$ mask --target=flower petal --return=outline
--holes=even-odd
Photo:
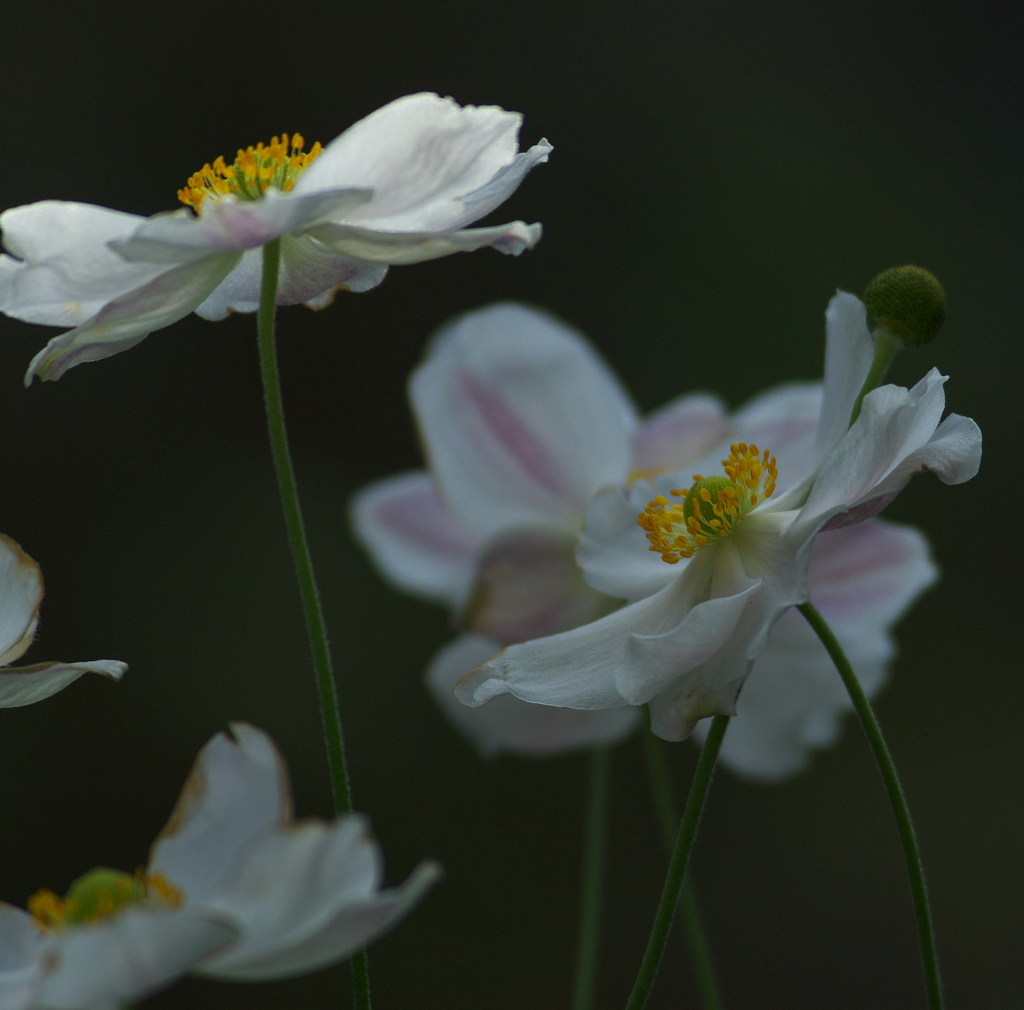
[[[373,199],[344,218],[373,230],[396,232],[452,232],[483,216],[510,196],[531,166],[546,159],[551,147],[544,141],[517,158],[517,138],[522,117],[495,106],[460,107],[454,100],[426,92],[399,98],[361,120],[332,141],[300,177],[293,192],[299,194],[346,187],[372,187]]]
[[[43,584],[41,571],[37,563],[25,553],[15,541],[0,533],[0,666],[4,666],[18,659],[26,650],[32,642],[38,620],[38,611],[43,595]]]
[[[576,333],[542,312],[506,302],[468,314],[441,331],[410,381],[410,394],[439,489],[453,511],[485,539],[510,528],[538,525],[578,530],[580,516],[591,496],[604,485],[623,481],[628,471],[632,431],[636,423],[634,410],[611,372]]]
[[[690,394],[680,397],[646,417],[634,435],[631,465],[634,472],[641,472],[680,468],[701,457],[726,437],[729,431],[729,426],[722,403],[718,398],[709,394]]]
[[[0,903],[0,1009],[5,1010],[27,1010],[36,1005],[36,997],[43,977],[44,963],[42,958],[45,941],[31,916],[22,910],[5,903]]]
[[[457,607],[463,605],[472,582],[480,540],[448,510],[438,496],[429,474],[417,470],[375,482],[352,495],[351,520],[357,537],[386,577],[400,589]]]
[[[60,663],[43,663],[25,667],[0,669],[0,708],[9,708],[25,706],[45,699],[65,688],[87,672],[99,673],[113,680],[119,680],[128,667],[126,663],[110,660],[101,660],[89,662],[68,664]]]
[[[352,815],[327,823],[309,820],[267,834],[249,844],[220,886],[203,904],[240,928],[237,942],[211,956],[197,969],[202,974],[220,978],[254,980],[284,977],[323,967],[361,948],[395,922],[425,891],[438,876],[437,868],[425,863],[398,891],[378,893],[382,858],[364,817]]]
[[[145,218],[92,205],[59,201],[44,201],[4,211],[0,216],[5,248],[19,260],[5,256],[0,259],[0,311],[27,322],[65,327],[78,326],[98,313],[107,302],[122,296],[151,281],[162,270],[152,264],[130,264],[110,248],[107,243],[130,236]]]
[[[285,823],[291,817],[291,799],[284,762],[271,739],[263,732],[245,723],[232,723],[230,735],[219,732],[201,750],[169,821],[152,846],[149,871],[161,874],[182,891],[189,903],[201,901],[219,883],[247,841]]]
[[[470,708],[456,700],[452,693],[457,682],[499,652],[501,647],[497,642],[479,635],[463,635],[447,645],[434,657],[427,671],[427,684],[446,717],[487,757],[507,753],[531,756],[545,756],[568,752],[600,744],[616,743],[632,732],[639,720],[639,712],[631,707],[589,711],[526,703],[511,695],[494,698],[490,703],[476,708]]]
[[[36,375],[45,380],[57,380],[69,369],[83,362],[99,360],[130,348],[154,331],[167,326],[188,314],[204,301],[229,273],[238,260],[238,253],[228,253],[169,268],[144,285],[107,303],[95,316],[76,328],[53,338],[33,359],[26,375],[26,385]]]

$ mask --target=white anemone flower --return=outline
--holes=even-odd
[[[0,708],[20,707],[41,701],[68,686],[86,672],[98,673],[114,680],[119,680],[128,666],[123,662],[111,660],[71,663],[46,662],[11,669],[8,665],[21,657],[32,643],[39,620],[39,609],[43,595],[43,581],[39,565],[7,536],[0,534]]]
[[[451,99],[424,92],[397,99],[350,127],[322,150],[318,142],[308,152],[298,133],[240,151],[232,165],[219,158],[192,176],[178,195],[187,208],[147,218],[82,203],[47,201],[14,208],[0,215],[4,247],[12,255],[0,257],[0,311],[31,323],[73,328],[53,338],[31,363],[26,378],[57,379],[72,366],[116,354],[194,311],[205,319],[222,320],[231,311],[252,312],[258,307],[262,269],[261,246],[282,239],[277,304],[323,308],[340,288],[359,293],[380,284],[390,264],[410,264],[487,246],[516,255],[538,242],[542,227],[520,221],[479,228],[467,228],[510,197],[531,167],[547,160],[551,147],[545,140],[519,154],[517,138],[522,117],[495,106],[460,106]]]
[[[290,793],[284,763],[269,736],[249,725],[233,723],[230,735],[218,734],[201,751],[170,820],[152,847],[148,867],[133,874],[100,868],[76,880],[64,898],[44,889],[29,900],[29,911],[0,903],[0,1010],[110,1010],[127,1005],[187,972],[224,980],[257,981],[289,977],[327,966],[355,952],[395,924],[435,881],[439,871],[433,863],[424,863],[398,888],[380,891],[381,855],[363,816],[350,815],[330,821],[292,819]]]
[[[884,508],[917,472],[928,469],[948,484],[963,482],[976,473],[980,457],[981,435],[973,421],[953,414],[942,421],[945,378],[933,369],[911,390],[887,384],[867,394],[857,421],[849,427],[851,412],[870,367],[874,347],[861,301],[840,292],[828,306],[825,385],[806,470],[791,461],[770,432],[736,432],[727,453],[715,452],[701,462],[603,491],[592,501],[577,556],[591,587],[629,601],[627,606],[583,627],[511,646],[458,683],[455,697],[473,707],[505,693],[538,704],[600,710],[650,704],[653,731],[669,741],[685,738],[700,719],[716,714],[734,715],[737,695],[757,658],[769,647],[771,630],[788,608],[808,600],[807,574],[817,533],[865,520]],[[917,581],[929,581],[923,569]]]
[[[354,497],[353,518],[358,536],[386,577],[402,590],[448,605],[467,632],[439,652],[428,668],[428,683],[446,715],[485,753],[546,754],[618,739],[637,725],[637,711],[629,706],[588,711],[529,704],[508,693],[474,709],[456,702],[451,692],[459,680],[510,644],[576,627],[616,608],[620,601],[585,584],[574,555],[590,499],[605,487],[625,487],[663,471],[687,468],[742,435],[774,445],[791,479],[799,480],[810,470],[821,404],[819,384],[788,385],[764,393],[730,416],[715,396],[687,394],[642,419],[616,378],[580,334],[544,313],[515,304],[500,304],[466,315],[440,332],[411,381],[412,404],[432,469],[404,474],[372,484]],[[809,574],[823,610],[864,665],[860,679],[870,694],[879,688],[894,647],[887,631],[907,605],[934,577],[926,543],[918,532],[878,520],[857,527],[855,536],[837,532],[818,540]],[[772,635],[755,680],[742,700],[737,725],[726,738],[721,761],[748,777],[775,779],[802,768],[809,749],[831,743],[847,701],[826,654],[808,649],[801,630],[790,632],[788,620]]]

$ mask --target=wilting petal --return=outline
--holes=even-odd
[[[486,546],[478,555],[476,576],[471,594],[458,620],[462,626],[503,643],[520,642],[556,633],[596,619],[614,608],[615,602],[585,584],[575,560],[575,537],[556,530],[528,529],[509,532]]]
[[[411,397],[439,489],[454,512],[485,539],[509,529],[534,525],[578,529],[581,513],[592,495],[604,485],[622,481],[628,472],[635,413],[611,372],[575,333],[545,314],[513,304],[499,304],[462,317],[440,333],[410,383]]]
[[[352,815],[327,824],[309,820],[266,835],[248,847],[237,864],[204,905],[239,927],[238,941],[208,958],[196,969],[200,974],[227,979],[256,980],[286,977],[325,966],[360,949],[397,921],[439,876],[436,864],[422,864],[399,889],[377,893],[381,872],[381,856],[363,817]]]
[[[709,394],[688,394],[679,398],[645,418],[633,436],[632,471],[638,474],[687,466],[693,460],[699,459],[728,435],[729,425],[722,402],[716,397]]]
[[[37,563],[26,554],[14,540],[0,533],[0,666],[6,665],[21,657],[32,641],[38,620],[38,611],[43,595],[43,585],[41,572]]]
[[[429,474],[418,471],[398,475],[370,484],[352,496],[351,517],[356,534],[377,565],[391,581],[404,590],[457,607],[463,605],[472,582],[481,540],[447,509],[438,496]]]
[[[95,672],[118,681],[128,667],[123,661],[101,660],[76,664],[44,663],[25,667],[0,669],[0,708],[21,707],[41,701],[60,691],[75,681],[86,672]]]
[[[0,1009],[5,1010],[28,1010],[36,1004],[36,996],[43,977],[44,964],[43,960],[44,938],[34,921],[26,912],[5,903],[0,903]]]
[[[264,733],[244,723],[231,724],[231,736],[220,732],[201,750],[170,819],[152,847],[149,872],[160,873],[181,890],[189,902],[201,901],[222,878],[248,840],[280,825],[290,816],[291,800],[283,762],[272,740]]]
[[[531,704],[509,695],[500,696],[477,708],[470,708],[456,700],[452,693],[458,681],[497,654],[502,647],[496,641],[477,635],[463,635],[447,645],[434,657],[427,671],[427,683],[446,717],[486,756],[508,753],[532,756],[546,756],[619,741],[631,732],[639,721],[639,710],[630,707],[588,711]]]

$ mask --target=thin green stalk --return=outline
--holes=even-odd
[[[275,346],[275,322],[276,298],[280,261],[280,239],[263,246],[263,270],[260,303],[257,320],[259,354],[269,435],[281,501],[313,659],[335,808],[338,814],[352,812],[352,803],[345,754],[340,710],[333,673],[328,638],[303,520],[294,471],[287,439]],[[352,959],[356,1010],[371,1010],[368,968],[365,952],[357,952]]]
[[[862,387],[858,394],[851,414],[850,426],[856,421],[860,413],[864,397],[880,383],[896,353],[903,347],[903,341],[897,336],[884,327],[880,326],[874,330],[872,335],[874,343],[874,358],[868,374]]]
[[[724,1004],[721,997],[709,944],[690,874],[684,876],[679,908],[700,996],[705,1010],[723,1010]],[[671,857],[675,840],[676,826],[679,820],[666,760],[663,742],[649,731],[641,732],[652,795],[667,856]]]
[[[643,960],[625,1010],[641,1010],[650,994],[662,957],[682,890],[688,861],[693,845],[717,758],[729,720],[728,716],[715,716],[700,755],[675,842],[663,891]]]
[[[922,862],[908,806],[891,756],[876,717],[844,651],[823,617],[811,603],[797,606],[828,652],[843,681],[865,733],[884,781],[898,828],[909,875],[915,910],[929,1010],[943,1010],[943,999],[936,944]]]
[[[581,910],[573,1003],[573,1010],[590,1010],[597,971],[608,810],[610,747],[597,746],[592,749],[590,764],[590,780],[587,815],[584,839],[584,868],[582,884]]]

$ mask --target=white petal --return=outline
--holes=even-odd
[[[478,555],[476,575],[469,599],[459,618],[459,625],[504,643],[521,642],[572,628],[596,619],[613,609],[616,603],[586,584],[575,561],[576,537],[557,530],[528,528],[514,530],[491,541]]]
[[[100,660],[75,664],[45,663],[25,667],[0,669],[0,708],[21,707],[41,701],[60,691],[78,679],[83,673],[94,672],[118,681],[128,667],[126,663],[110,660]]]
[[[517,159],[517,138],[522,117],[494,106],[461,108],[450,98],[443,99],[432,93],[419,93],[395,100],[353,125],[333,141],[303,173],[296,185],[295,193],[307,193],[330,188],[355,187],[373,188],[372,200],[345,218],[371,228],[394,232],[451,232],[485,215],[510,195],[531,166],[546,159],[551,148],[545,141]]]
[[[285,235],[281,240],[281,261],[276,301],[278,305],[306,304],[318,308],[327,306],[337,290],[364,291],[379,284],[387,272],[386,266],[353,259],[331,251],[310,237]],[[247,250],[228,276],[195,311],[201,317],[211,320],[221,320],[231,312],[256,312],[262,291],[263,250],[258,248]]]
[[[204,904],[240,927],[238,942],[206,959],[198,971],[212,977],[252,980],[286,977],[328,965],[360,949],[390,926],[423,894],[438,875],[437,868],[425,863],[399,890],[378,893],[382,857],[363,817],[354,814],[329,823],[305,821],[255,840],[239,857],[238,863]]]
[[[43,584],[41,571],[37,563],[25,553],[15,541],[0,533],[0,666],[8,664],[19,658],[32,642],[38,620],[38,611],[43,595]]]
[[[27,1010],[36,1005],[36,997],[43,976],[44,966],[43,958],[44,938],[31,917],[22,910],[5,903],[0,903],[0,1010]]]
[[[465,601],[474,575],[477,553],[482,543],[476,535],[452,515],[439,498],[428,473],[417,471],[397,475],[371,484],[356,493],[351,501],[351,519],[356,535],[386,577],[402,590],[458,607]]]
[[[129,236],[145,219],[141,217],[86,204],[57,201],[44,201],[4,211],[0,219],[6,249],[19,259],[2,256],[0,275],[0,311],[28,322],[65,327],[76,327],[98,313],[107,302],[126,294],[151,281],[162,269],[151,264],[130,264],[108,247],[108,243]]]
[[[540,224],[527,225],[524,221],[514,221],[501,225],[444,232],[378,232],[365,227],[336,223],[319,224],[309,229],[308,233],[327,247],[340,254],[382,264],[407,265],[443,257],[459,252],[472,251],[489,246],[504,254],[517,255],[534,246],[540,240],[542,229]]]
[[[284,823],[291,815],[291,800],[283,761],[272,740],[262,731],[243,723],[232,723],[230,736],[222,732],[211,739],[200,752],[168,823],[153,844],[149,866],[150,872],[161,874],[183,891],[189,903],[200,901],[217,885],[248,841]]]
[[[76,364],[102,359],[132,347],[154,331],[167,326],[191,312],[206,299],[237,263],[238,253],[228,253],[169,268],[143,286],[108,303],[98,314],[78,327],[54,338],[33,358],[26,376],[27,385],[35,374],[45,380],[55,380]]]
[[[508,753],[530,756],[545,756],[578,750],[598,744],[616,743],[632,732],[639,720],[639,711],[633,707],[589,711],[530,704],[510,695],[501,696],[480,707],[470,708],[456,700],[452,692],[457,682],[499,652],[501,647],[497,642],[478,635],[463,635],[447,645],[434,657],[427,671],[427,683],[446,717],[486,756]]]
[[[586,503],[603,485],[621,482],[627,475],[635,413],[612,373],[576,333],[545,314],[514,304],[499,304],[464,316],[440,332],[410,383],[410,392],[433,471],[443,497],[455,513],[484,537],[518,526],[559,525],[568,530],[578,529]]]
[[[193,962],[234,937],[234,930],[222,923],[202,918],[185,909],[133,908],[103,921],[67,930],[53,938],[47,953],[53,957],[54,966],[42,984],[37,1005],[52,1010],[116,1010],[167,984],[188,969]]]
[[[634,435],[631,467],[634,472],[681,468],[698,459],[727,436],[729,427],[722,403],[717,397],[707,394],[688,394],[679,398],[645,418]]]

